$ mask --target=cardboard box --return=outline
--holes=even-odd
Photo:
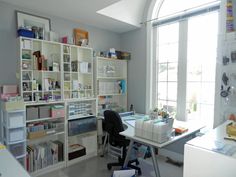
[[[42,137],[46,135],[46,132],[44,131],[39,131],[37,132],[29,132],[28,135],[28,139],[36,139]]]

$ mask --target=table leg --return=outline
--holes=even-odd
[[[160,174],[159,169],[156,158],[155,151],[154,147],[153,146],[149,146],[151,151],[152,158],[154,170],[156,175],[156,177],[161,177]]]
[[[107,142],[108,137],[108,133],[106,131],[105,136],[105,137],[102,149],[102,157],[103,157],[105,153],[105,149]]]
[[[123,168],[126,168],[128,164],[129,160],[129,159],[133,145],[134,141],[132,140],[130,140],[130,141],[127,153],[125,159],[123,166]]]

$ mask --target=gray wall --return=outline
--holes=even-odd
[[[121,36],[122,46],[122,50],[126,51],[131,52],[131,59],[128,63],[128,105],[133,104],[136,112],[141,113],[145,113],[146,95],[146,29],[147,28],[143,27],[140,29],[125,33]]]
[[[120,51],[121,47],[120,34],[101,29],[87,25],[78,23],[60,18],[52,16],[45,14],[38,13],[34,11],[11,5],[6,3],[0,2],[0,84],[16,84],[17,82],[16,74],[17,66],[17,60],[19,60],[19,56],[17,56],[17,51],[19,47],[17,43],[16,28],[16,19],[15,10],[27,12],[33,14],[46,17],[51,19],[52,32],[53,31],[57,32],[60,36],[68,35],[72,36],[72,32],[74,28],[81,28],[86,30],[89,32],[89,36],[90,46],[95,50],[99,51],[100,50],[106,50],[112,47]]]

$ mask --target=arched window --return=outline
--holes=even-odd
[[[170,0],[164,0],[161,4],[158,0],[159,6],[156,18],[152,24],[153,28],[153,40],[155,45],[153,46],[154,60],[152,88],[152,106],[158,106],[158,108],[164,108],[179,120],[198,119],[211,127],[213,126],[214,114],[215,80],[217,48],[218,26],[218,19],[219,1],[207,0],[180,0],[176,1]]]

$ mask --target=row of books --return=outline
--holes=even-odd
[[[63,155],[64,157],[63,143],[57,140],[56,141],[52,141],[41,143],[37,145],[29,145],[28,144],[27,149],[26,168],[28,172],[34,172],[41,169],[51,165],[53,165],[59,162],[64,160]]]
[[[27,132],[36,132],[45,130],[54,129],[57,127],[57,123],[59,122],[42,122],[38,123],[32,123],[27,125]]]

